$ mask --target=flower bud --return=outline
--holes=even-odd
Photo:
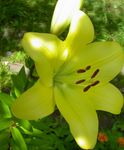
[[[62,33],[65,29],[66,28],[67,28],[71,21],[73,14],[78,10],[79,10],[83,3],[83,0],[58,0],[58,1],[55,8],[52,19],[51,24],[51,33],[56,34],[57,34],[57,35]]]

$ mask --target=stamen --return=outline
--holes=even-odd
[[[91,79],[95,77],[98,73],[100,70],[98,69],[92,74]]]
[[[89,90],[91,86],[92,85],[90,85],[86,86],[83,90],[85,92]]]
[[[79,84],[84,82],[86,80],[84,79],[76,81],[76,84]]]
[[[101,82],[97,80],[97,81],[94,82],[90,85],[93,86],[94,86],[98,84],[99,83]]]
[[[87,65],[86,70],[89,70],[91,67],[92,66],[88,66]]]
[[[80,69],[76,71],[78,72],[76,73],[83,73],[87,71],[84,69]]]
[[[88,66],[84,69],[81,69],[77,70],[77,73],[83,73],[90,69],[91,67],[92,66]]]

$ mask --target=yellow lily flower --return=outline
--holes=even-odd
[[[95,146],[97,138],[98,128],[98,120],[96,110],[101,110],[109,112],[115,114],[119,114],[121,110],[123,103],[123,97],[119,90],[109,82],[111,80],[119,73],[122,67],[124,59],[124,55],[121,47],[118,43],[114,42],[95,42],[91,43],[94,38],[94,29],[92,24],[88,16],[84,13],[78,10],[73,17],[71,23],[67,37],[64,41],[61,40],[56,36],[52,34],[42,33],[26,33],[22,40],[22,45],[27,53],[35,62],[36,67],[39,77],[39,78],[35,85],[22,94],[14,103],[12,106],[12,111],[15,116],[22,119],[28,119],[30,120],[42,118],[52,113],[54,110],[55,105],[56,105],[65,119],[68,123],[70,127],[71,132],[78,145],[82,148],[87,149],[91,149]]]
[[[57,34],[59,34],[63,32],[67,27],[70,23],[74,13],[81,8],[82,4],[83,4],[83,0],[58,0],[55,8],[54,11],[51,23],[51,33],[59,35]]]

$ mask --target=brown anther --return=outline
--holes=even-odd
[[[83,73],[87,71],[84,69],[80,69],[76,71],[78,72],[76,73]]]
[[[83,90],[85,92],[89,90],[91,86],[92,85],[90,85],[86,86]]]
[[[91,79],[95,77],[96,77],[96,76],[100,70],[98,69],[96,70],[94,70],[96,71],[92,74]]]
[[[86,70],[89,70],[91,67],[92,66],[88,66],[87,65]]]
[[[97,81],[94,82],[90,85],[93,86],[94,86],[98,84],[99,83],[101,82],[97,80]]]
[[[77,81],[76,80],[76,84],[79,84],[84,82],[85,80],[86,79],[82,79]]]

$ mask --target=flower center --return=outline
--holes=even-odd
[[[98,80],[94,80],[95,78],[99,73],[100,69],[96,69],[91,75],[89,81],[90,79],[89,85],[88,83],[85,87],[84,85],[83,92],[87,92],[90,88],[95,86],[99,84],[101,82]],[[82,68],[77,70],[77,74],[82,74],[86,72],[91,69],[91,66],[87,66],[86,68]],[[74,83],[76,84],[79,84],[87,82],[87,81],[84,77],[83,79],[78,80]]]

